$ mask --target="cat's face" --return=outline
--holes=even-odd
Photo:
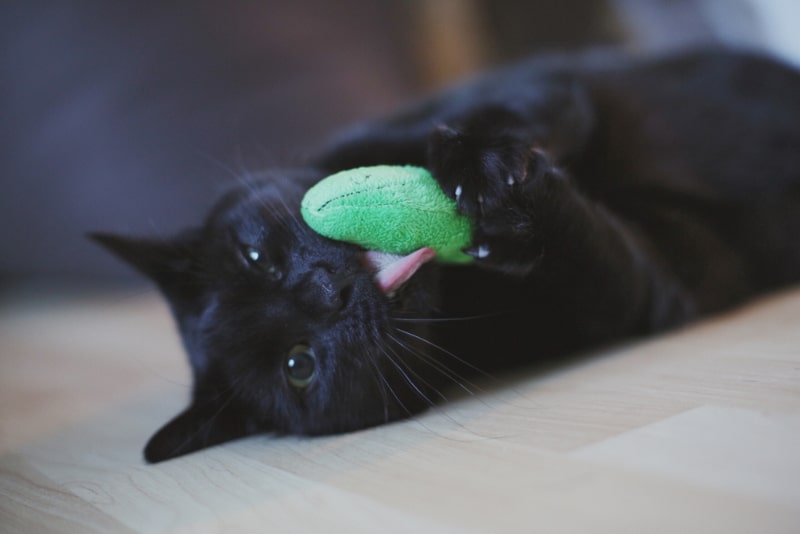
[[[312,232],[297,216],[302,190],[292,182],[245,187],[226,196],[212,212],[204,226],[166,242],[143,241],[104,235],[96,238],[156,281],[170,303],[191,360],[195,382],[192,405],[153,437],[144,453],[149,461],[157,461],[255,432],[322,434],[354,430],[408,416],[429,405],[440,377],[427,362],[424,327],[414,322],[395,320],[430,316],[435,302],[435,266],[416,264],[409,280],[389,286],[376,279],[376,268],[363,251],[354,246],[330,241]]]

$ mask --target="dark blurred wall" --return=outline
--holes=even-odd
[[[130,277],[132,272],[82,237],[86,231],[99,230],[159,236],[197,222],[225,185],[250,169],[297,164],[331,132],[351,122],[391,111],[395,106],[461,76],[541,50],[578,49],[597,44],[622,46],[645,51],[718,40],[719,32],[758,42],[751,0],[725,0],[726,9],[709,10],[722,0],[511,0],[297,0],[165,1],[161,2],[6,0],[0,8],[0,134],[0,283],[12,284],[21,279]]]
[[[86,231],[97,229],[160,235],[197,221],[225,181],[234,174],[265,165],[288,165],[298,161],[333,128],[363,116],[384,112],[413,92],[412,79],[396,34],[396,21],[389,4],[359,0],[182,2],[52,2],[23,0],[3,3],[0,30],[3,88],[0,100],[3,141],[0,150],[0,278],[35,275],[115,275],[128,272],[82,237]]]

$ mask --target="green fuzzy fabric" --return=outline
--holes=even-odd
[[[326,237],[359,245],[366,249],[398,254],[408,254],[423,247],[430,247],[437,251],[436,260],[451,263],[469,263],[474,259],[461,251],[471,244],[472,224],[467,217],[457,212],[455,202],[444,194],[435,180],[426,169],[412,166],[373,166],[346,170],[325,178],[307,192],[301,204],[301,213],[307,224],[318,233]]]

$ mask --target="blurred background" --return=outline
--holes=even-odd
[[[768,50],[800,65],[800,3],[795,0],[349,0],[140,2],[4,0],[0,13],[0,54],[3,76],[0,94],[0,291],[33,285],[104,283],[132,283],[133,273],[83,237],[91,229],[141,235],[167,235],[198,221],[223,188],[239,174],[262,167],[300,164],[330,134],[352,122],[390,112],[394,107],[481,69],[546,50],[575,50],[597,45],[622,47],[637,53],[649,53],[706,43],[729,43]]]

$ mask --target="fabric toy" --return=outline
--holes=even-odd
[[[384,165],[345,170],[325,178],[307,192],[301,204],[301,213],[306,222],[313,230],[326,237],[359,245],[368,250],[400,255],[409,255],[422,249],[434,249],[436,261],[451,263],[469,263],[474,259],[461,250],[469,246],[472,238],[472,222],[457,211],[455,202],[444,194],[437,182],[425,168],[411,166],[388,166]]]

